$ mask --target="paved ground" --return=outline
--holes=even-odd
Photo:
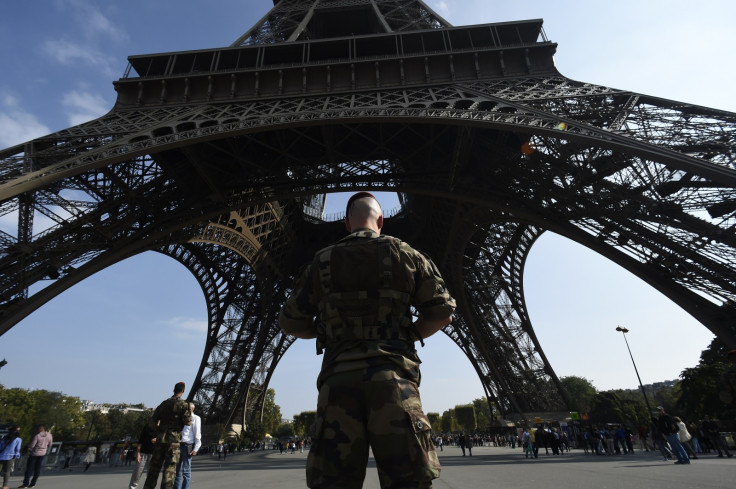
[[[573,451],[560,456],[542,455],[537,460],[525,459],[520,449],[481,447],[473,448],[473,457],[462,457],[459,447],[446,447],[439,455],[443,468],[441,478],[435,481],[434,489],[506,488],[515,489],[619,489],[733,489],[736,485],[736,458],[719,458],[713,455],[704,455],[684,466],[662,461],[659,455],[651,452],[609,457],[585,455],[582,451]],[[307,453],[283,454],[271,451],[229,455],[225,461],[218,461],[216,457],[198,456],[193,459],[193,489],[238,488],[279,489],[305,489],[304,469]],[[36,487],[40,489],[83,489],[126,488],[133,467],[93,466],[84,474],[79,467],[70,472],[48,471],[41,476]],[[379,489],[376,471],[371,459],[364,489]],[[11,478],[9,488],[16,488],[22,483],[21,477],[16,475]]]

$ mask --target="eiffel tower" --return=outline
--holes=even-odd
[[[727,344],[736,348],[736,114],[566,79],[553,65],[556,44],[547,39],[540,20],[455,27],[419,0],[274,0],[274,8],[228,48],[131,56],[125,76],[114,83],[118,99],[112,111],[98,119],[0,151],[0,199],[3,216],[18,216],[17,235],[0,234],[0,335],[60,293],[98,271],[140,253],[154,250],[174,258],[192,273],[205,293],[208,315],[207,339],[190,397],[199,403],[204,422],[242,423],[259,412],[273,371],[295,339],[281,334],[275,320],[298,269],[319,248],[343,235],[341,223],[325,217],[325,194],[359,190],[396,191],[402,206],[385,221],[384,232],[406,240],[434,258],[459,305],[455,321],[443,330],[470,359],[489,399],[506,415],[562,410],[571,404],[536,337],[525,304],[523,282],[525,260],[536,239],[547,230],[572,239],[620,265],[674,301]],[[54,224],[34,233],[34,214],[44,215]]]

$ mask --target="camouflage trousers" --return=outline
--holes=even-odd
[[[174,443],[156,443],[152,454],[147,476],[143,489],[155,489],[159,474],[163,468],[164,473],[160,488],[163,489],[172,489],[176,473],[176,468],[180,455],[180,442]]]
[[[363,371],[337,373],[327,378],[320,388],[316,418],[313,428],[313,443],[307,459],[307,486],[313,489],[339,488],[344,489],[360,489],[363,485],[370,448],[373,452],[382,489],[431,489],[433,479],[439,477],[440,465],[430,434],[430,424],[422,409],[417,385],[413,382],[399,378],[394,374],[367,378]]]

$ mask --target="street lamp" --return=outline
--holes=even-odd
[[[622,332],[626,345],[634,366],[635,371],[638,379],[641,390],[644,397],[645,403],[650,414],[653,412],[650,405],[644,388],[637,368],[627,340],[625,334],[629,332],[629,330],[621,326],[617,326],[616,331]]]

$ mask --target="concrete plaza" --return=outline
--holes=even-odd
[[[574,450],[558,456],[540,454],[539,459],[525,459],[521,450],[502,447],[474,447],[472,457],[462,457],[460,448],[451,446],[438,453],[443,468],[441,478],[434,482],[434,489],[494,488],[537,489],[543,488],[670,489],[733,489],[736,485],[736,458],[720,458],[712,454],[704,454],[689,465],[674,465],[672,461],[664,462],[658,452],[638,452],[634,455],[594,456],[584,454],[582,450]],[[193,458],[192,489],[238,488],[291,489],[305,488],[305,466],[307,453],[281,453],[269,450],[231,454],[224,461],[208,455]],[[77,466],[72,471],[48,470],[41,475],[36,486],[39,489],[82,489],[127,488],[133,467],[109,467],[105,465],[93,465],[86,474]],[[379,489],[376,469],[371,458],[364,488]],[[18,488],[23,478],[16,474],[10,480],[9,488]],[[138,488],[143,487],[145,473]]]

